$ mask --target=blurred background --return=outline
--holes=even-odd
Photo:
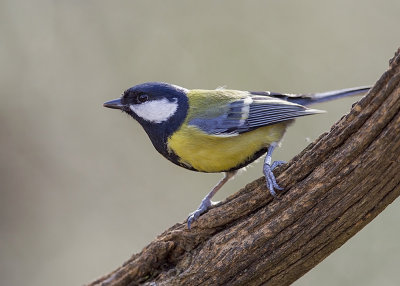
[[[310,92],[373,84],[388,67],[388,61],[399,46],[400,1],[319,1],[315,0],[291,1],[76,1],[48,0],[26,1],[0,0],[0,73],[1,93],[0,116],[0,285],[79,285],[87,283],[116,268],[168,227],[185,219],[222,175],[190,172],[171,164],[156,152],[141,127],[126,115],[102,107],[103,102],[118,97],[126,88],[147,81],[163,81],[191,88],[213,89],[222,86],[234,89],[286,92]],[[399,204],[395,202],[345,245],[294,284],[298,285],[399,285],[398,258],[400,252],[398,218],[400,214]],[[347,112],[356,98],[315,106],[329,113],[299,119],[288,131],[281,145],[274,154],[274,159],[288,161]],[[262,175],[260,161],[225,186],[215,198],[221,200]]]

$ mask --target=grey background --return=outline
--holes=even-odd
[[[102,107],[104,101],[118,97],[129,86],[148,81],[163,81],[191,88],[212,89],[223,85],[233,89],[291,92],[310,92],[373,84],[388,67],[388,62],[399,45],[400,1],[271,1],[75,1],[49,0],[27,1],[0,0],[0,73],[1,93],[0,116],[0,285],[82,285],[114,269],[172,224],[183,221],[222,175],[191,172],[173,165],[158,154],[139,125],[125,115]],[[398,265],[400,232],[398,227],[399,205],[396,201],[381,215],[340,249],[294,284],[298,285],[399,285]],[[317,106],[329,113],[300,119],[290,128],[274,158],[287,161],[347,112],[355,98]],[[259,161],[225,186],[216,197],[220,200],[262,175]]]

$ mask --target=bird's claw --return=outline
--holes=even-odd
[[[189,214],[187,221],[188,228],[190,231],[191,227],[191,224],[195,221],[196,221],[199,216],[207,211],[211,205],[214,205],[218,203],[216,202],[212,202],[209,198],[208,200],[207,197],[203,199],[198,209],[193,212]]]
[[[197,210],[191,213],[188,217],[187,221],[187,225],[189,230],[191,229],[191,224],[202,214],[200,210],[198,208]]]
[[[271,170],[273,170],[277,167],[286,163],[285,161],[274,161],[271,166]]]
[[[268,188],[270,193],[273,197],[277,198],[277,193],[276,195],[275,189],[278,190],[282,190],[284,189],[277,184],[275,176],[272,171],[278,166],[279,166],[285,163],[286,162],[280,161],[274,161],[272,164],[272,165],[266,163],[263,168],[264,174],[265,175],[267,188]]]

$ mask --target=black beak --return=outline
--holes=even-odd
[[[123,109],[124,105],[121,103],[121,99],[113,99],[115,100],[108,101],[103,104],[104,107],[115,109]]]

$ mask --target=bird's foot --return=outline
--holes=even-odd
[[[277,167],[286,163],[285,161],[274,161],[271,166],[271,169],[272,171]]]
[[[197,210],[196,210],[189,215],[187,221],[188,228],[189,230],[191,229],[191,225],[200,215],[204,213],[208,210],[210,206],[217,204],[219,202],[212,202],[211,199],[210,199],[206,197],[206,198],[203,199],[200,205]]]
[[[278,198],[276,193],[275,190],[283,190],[283,188],[278,185],[276,181],[275,175],[273,174],[273,170],[277,167],[286,163],[283,161],[274,161],[271,165],[267,163],[264,164],[263,168],[264,176],[265,174],[267,188],[269,189],[270,193],[273,197]]]

